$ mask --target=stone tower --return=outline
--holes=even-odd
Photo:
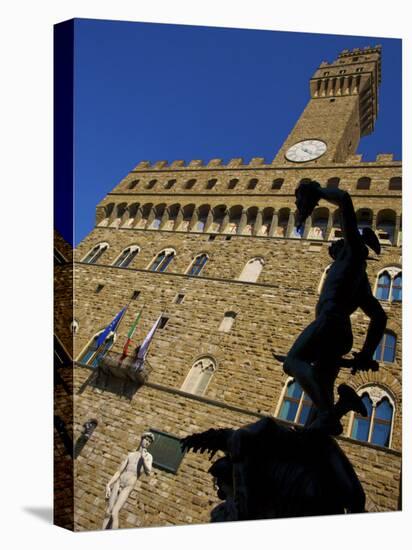
[[[305,159],[309,166],[322,165],[346,161],[350,155],[355,153],[361,137],[373,131],[378,109],[378,88],[381,76],[380,46],[374,48],[356,49],[352,51],[344,50],[333,63],[322,62],[310,81],[310,99],[302,115],[276,156],[276,163],[284,163],[299,162],[299,158]],[[305,142],[316,140],[319,146],[311,151],[305,147]]]
[[[307,397],[284,373],[272,353],[285,354],[301,330],[313,319],[315,306],[329,260],[328,243],[338,237],[340,229],[335,208],[321,203],[306,224],[302,239],[295,231],[294,191],[299,182],[308,178],[351,192],[360,228],[370,225],[377,233],[382,245],[382,254],[368,262],[368,273],[373,288],[389,317],[386,338],[378,350],[379,372],[351,374],[342,370],[338,381],[350,384],[367,401],[370,413],[365,425],[351,415],[345,419],[344,434],[337,439],[355,467],[367,493],[368,511],[399,509],[402,417],[401,376],[401,232],[401,163],[390,154],[379,154],[374,162],[363,162],[356,150],[360,137],[372,131],[377,112],[380,75],[380,47],[342,52],[332,64],[323,62],[309,83],[311,95],[308,105],[272,163],[256,157],[246,164],[239,158],[224,164],[219,158],[208,161],[140,162],[97,206],[95,227],[74,252],[74,304],[71,312],[65,274],[73,268],[69,260],[56,262],[56,291],[66,297],[65,307],[59,307],[55,325],[60,361],[56,381],[56,464],[71,480],[67,441],[74,441],[74,512],[63,481],[57,485],[58,523],[79,530],[100,529],[105,509],[104,487],[127,453],[137,447],[141,433],[150,429],[156,436],[152,449],[156,473],[133,492],[120,516],[121,527],[199,523],[209,521],[209,511],[218,501],[208,474],[208,457],[180,453],[176,438],[213,427],[237,427],[271,414],[282,421],[302,423],[307,410]],[[140,381],[131,381],[124,370],[111,368],[121,354],[129,330],[139,311],[143,312],[132,342],[136,348],[160,315],[162,320],[148,352],[145,375]],[[128,306],[114,337],[108,341],[101,365],[95,356],[94,340],[124,306]],[[361,311],[353,315],[354,349],[360,350],[369,321]]]

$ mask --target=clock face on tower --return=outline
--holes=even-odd
[[[287,160],[295,162],[305,162],[313,160],[318,158],[324,154],[327,150],[327,146],[325,142],[320,140],[313,139],[311,140],[304,140],[293,145],[287,150],[285,155]]]

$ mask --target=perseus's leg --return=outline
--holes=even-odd
[[[286,373],[295,378],[320,411],[329,411],[333,405],[333,397],[331,398],[330,393],[325,390],[319,379],[319,372],[312,366],[311,362],[316,360],[319,353],[319,347],[322,336],[322,332],[323,320],[319,318],[310,324],[301,334],[294,343],[285,360],[283,368]]]
[[[112,529],[119,529],[119,513],[123,506],[126,502],[131,492],[134,487],[134,483],[121,489],[117,500],[113,508],[112,513]]]

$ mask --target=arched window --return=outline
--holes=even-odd
[[[139,251],[139,247],[134,245],[127,248],[123,251],[115,261],[113,265],[117,267],[126,267],[130,265],[134,258],[138,255]]]
[[[370,386],[358,392],[362,396],[362,400],[367,410],[367,417],[363,417],[357,414],[353,414],[349,429],[350,437],[362,441],[389,448],[391,439],[394,406],[393,402],[388,393],[378,386]]]
[[[376,287],[375,296],[380,300],[384,300],[398,302],[402,302],[402,273],[400,269],[395,267],[389,267],[384,269],[378,276]]]
[[[272,190],[277,190],[281,189],[282,186],[284,182],[284,179],[280,178],[276,178],[278,179],[273,180],[272,185]]]
[[[211,178],[213,179],[209,179],[206,185],[206,189],[212,189],[216,186],[217,180],[216,178]]]
[[[196,231],[200,232],[204,231],[207,221],[209,212],[210,210],[210,206],[208,205],[203,205],[199,207],[198,212],[198,218],[194,226],[193,225],[193,230]]]
[[[225,218],[226,210],[226,206],[224,205],[219,205],[215,207],[214,206],[212,214],[213,216],[213,221],[209,229],[209,233],[210,232],[218,233],[220,230],[221,232],[223,222]]]
[[[161,205],[156,206],[154,210],[154,217],[149,227],[149,229],[159,229],[161,225],[164,213],[166,209],[166,205],[165,204],[161,204]]]
[[[136,180],[133,180],[129,183],[128,188],[129,189],[134,189],[138,184],[140,180],[138,179],[134,179]]]
[[[396,217],[396,213],[392,210],[387,209],[380,211],[377,215],[377,219],[376,223],[377,233],[379,240],[381,244],[394,244],[394,238]]]
[[[310,239],[317,239],[321,240],[325,239],[329,216],[329,212],[327,208],[318,208],[313,212],[312,217],[312,225],[309,232],[308,237]]]
[[[186,182],[185,187],[187,189],[192,189],[194,186],[196,182],[196,179],[191,179]]]
[[[253,178],[249,180],[247,187],[247,189],[255,189],[257,185],[258,181],[258,179],[257,178]]]
[[[195,204],[185,205],[182,212],[183,214],[182,220],[178,227],[179,232],[180,231],[187,231],[191,228],[190,227],[193,217],[195,210]]]
[[[209,257],[205,254],[200,254],[195,258],[187,272],[187,275],[192,276],[197,276],[201,271],[206,263]]]
[[[240,179],[234,178],[230,180],[228,184],[228,189],[234,189],[237,185]]]
[[[366,190],[370,189],[371,179],[372,178],[367,177],[363,177],[358,179],[356,189],[361,190]]]
[[[206,356],[199,359],[193,364],[181,388],[183,391],[197,395],[204,395],[205,392],[216,369],[216,364],[213,358]]]
[[[395,334],[389,331],[385,331],[380,343],[377,347],[373,357],[376,361],[385,362],[394,362],[395,358],[396,340]]]
[[[141,229],[145,228],[149,219],[151,216],[153,207],[153,203],[147,203],[141,207],[141,216],[136,226],[136,228]]]
[[[278,223],[275,230],[275,234],[273,234],[277,237],[285,237],[287,233],[287,230],[289,221],[290,213],[290,209],[288,208],[281,208],[278,213]]]
[[[389,184],[389,190],[397,190],[401,191],[402,189],[402,178],[400,177],[394,177],[390,179]]]
[[[177,180],[175,179],[170,179],[164,184],[164,188],[167,189],[171,189],[175,184]]]
[[[258,209],[257,207],[252,207],[247,210],[246,217],[246,223],[242,230],[242,234],[247,235],[252,235],[254,230],[254,226],[255,226]]]
[[[115,210],[116,212],[115,217],[110,224],[110,227],[118,228],[120,225],[123,217],[127,209],[127,203],[122,203],[115,206]]]
[[[371,210],[369,209],[365,208],[361,209],[356,212],[357,222],[358,228],[361,233],[365,227],[367,227],[371,228],[372,222],[372,217],[373,215]]]
[[[131,227],[134,223],[136,219],[137,214],[138,214],[139,207],[139,203],[134,203],[130,205],[129,205],[127,211],[128,209],[128,219],[123,223],[123,227]]]
[[[253,258],[249,260],[243,269],[238,279],[238,280],[243,281],[252,282],[256,282],[263,268],[264,262],[263,258]]]
[[[327,187],[330,188],[337,188],[339,187],[340,179],[337,177],[331,177],[333,178],[329,178],[327,182]]]
[[[274,209],[270,207],[268,207],[263,210],[262,215],[262,225],[259,231],[259,235],[264,236],[270,235],[269,234],[269,232],[272,224],[274,213]]]
[[[104,357],[111,347],[112,347],[115,340],[115,336],[113,333],[99,348],[97,342],[99,335],[104,331],[99,331],[92,339],[81,353],[77,361],[85,365],[88,365],[93,367],[97,367],[101,358]]]
[[[237,314],[236,313],[232,311],[227,311],[229,312],[225,312],[224,317],[221,322],[218,330],[222,332],[226,332],[226,333],[230,332],[231,329],[235,320]]]
[[[229,220],[224,229],[224,233],[236,234],[238,230],[241,218],[243,208],[239,205],[230,208],[229,213]]]
[[[303,425],[306,421],[312,404],[311,400],[305,393],[297,382],[292,379],[288,381],[284,394],[278,417],[285,420]]]
[[[146,189],[153,189],[157,182],[157,179],[153,179],[149,181],[146,185]]]
[[[97,262],[105,251],[109,248],[109,247],[108,243],[103,242],[105,243],[100,243],[95,246],[83,259],[82,262],[90,264],[98,263]]]
[[[175,255],[175,251],[172,249],[165,249],[158,254],[149,267],[150,271],[154,271],[161,272],[165,271]]]
[[[103,218],[98,222],[98,226],[103,227],[108,225],[110,219],[115,207],[115,203],[109,203],[103,207]]]

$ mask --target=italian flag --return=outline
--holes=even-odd
[[[136,318],[131,327],[128,333],[126,342],[125,342],[123,350],[122,359],[126,358],[128,353],[128,349],[137,326],[141,316],[142,312],[142,310],[140,310],[136,317]]]

